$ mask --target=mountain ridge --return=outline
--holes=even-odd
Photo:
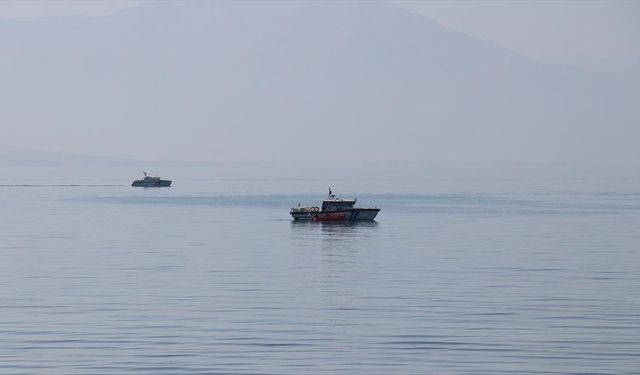
[[[57,144],[84,153],[91,151],[102,155],[134,157],[139,143],[149,157],[191,160],[452,160],[560,162],[623,163],[633,156],[635,129],[631,126],[639,117],[629,98],[638,90],[607,79],[539,62],[500,46],[443,27],[436,22],[386,3],[306,3],[158,2],[126,9],[90,22],[55,21],[62,26],[43,26],[44,31],[17,32],[21,45],[14,57],[17,65],[2,68],[4,81],[17,91],[0,93],[12,109],[0,119],[5,123],[20,123],[35,131],[21,138],[31,147],[46,143],[32,134],[40,132]],[[32,114],[24,103],[37,103],[43,114]],[[39,124],[46,124],[74,137],[66,137]],[[595,146],[604,141],[606,153]]]

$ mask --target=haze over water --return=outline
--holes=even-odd
[[[101,374],[469,374],[558,373],[637,374],[640,367],[640,232],[640,182],[636,179],[453,178],[352,176],[291,178],[257,169],[252,173],[222,173],[200,166],[171,169],[161,176],[174,179],[174,186],[166,189],[131,188],[132,168],[4,168],[0,183],[0,227],[0,373]],[[342,198],[357,197],[360,205],[382,207],[376,222],[353,225],[329,225],[291,222],[287,211],[298,203],[317,204],[325,197],[327,184]]]
[[[640,105],[640,3],[608,1],[502,2],[185,0],[135,1],[0,0],[0,353],[0,374],[555,374],[640,374]],[[349,224],[292,223],[289,210],[297,205],[318,206],[330,188],[341,198],[358,198],[358,205],[382,208],[376,222]],[[170,189],[131,188],[131,181],[142,177],[142,170],[175,181]]]

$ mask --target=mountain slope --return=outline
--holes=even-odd
[[[381,2],[168,2],[162,1],[127,10],[99,19],[66,18],[0,21],[2,50],[0,98],[5,105],[0,121],[11,129],[3,142],[37,149],[39,145],[101,155],[187,160],[353,160],[500,161],[616,164],[637,163],[638,129],[637,89],[589,73],[543,64],[504,49],[446,29],[428,19]]]

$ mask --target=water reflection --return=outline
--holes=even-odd
[[[316,235],[320,234],[327,237],[329,239],[348,239],[373,233],[380,223],[373,221],[348,223],[314,222],[298,221],[292,220],[291,222],[292,233],[294,237]]]
[[[315,248],[319,245],[325,255],[344,253],[348,253],[355,249],[362,250],[367,248],[367,244],[376,239],[379,226],[379,222],[333,223],[301,222],[296,221],[292,221],[291,226],[292,238],[298,243],[303,242],[309,244]]]
[[[332,223],[328,222],[312,223],[313,224],[320,224],[323,234],[330,236],[339,236],[360,234],[364,233],[369,232],[374,228],[378,227],[378,222],[374,221],[369,221],[367,222],[341,223]]]

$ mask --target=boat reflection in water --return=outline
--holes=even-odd
[[[327,241],[331,242],[335,242],[342,245],[357,244],[361,245],[372,239],[380,224],[375,221],[344,222],[340,223],[336,222],[319,222],[292,220],[290,223],[294,242],[303,243],[298,241],[306,241],[305,244],[312,247],[318,244],[309,240],[314,238],[323,242]]]
[[[305,254],[305,262],[309,261],[310,257],[319,256],[316,264],[323,267],[324,271],[329,271],[341,275],[343,271],[347,272],[354,263],[361,262],[363,256],[379,250],[380,230],[380,224],[375,221],[337,223],[333,222],[324,222],[296,221],[290,221],[292,243],[296,243],[296,250]],[[348,267],[343,269],[342,266]]]
[[[322,207],[300,207],[292,208],[290,213],[295,221],[330,222],[342,223],[346,222],[350,223],[364,221],[373,221],[381,209],[374,207],[364,208],[355,206],[357,199],[352,199],[348,200],[336,198],[330,188],[328,198],[322,202]]]

